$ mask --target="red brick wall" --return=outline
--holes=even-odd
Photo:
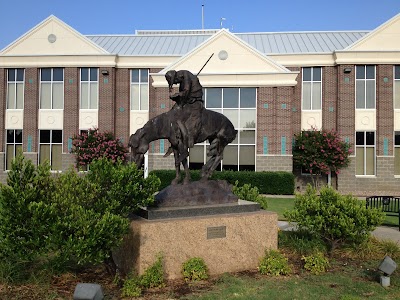
[[[322,70],[322,120],[323,124],[322,125],[323,129],[329,130],[333,129],[337,130],[336,117],[337,112],[338,88],[338,78],[337,67],[323,67]]]
[[[4,138],[5,136],[5,119],[6,99],[6,91],[7,87],[6,82],[7,80],[6,69],[0,68],[0,120],[2,120],[0,123],[0,152],[6,151],[5,150]]]
[[[276,154],[292,154],[292,140],[293,134],[291,117],[292,115],[292,104],[294,96],[294,92],[292,87],[277,87],[276,110],[276,131],[275,131],[277,142],[278,148]],[[286,153],[281,153],[281,137],[286,137]]]
[[[129,138],[130,122],[129,124],[130,118],[130,69],[115,69],[116,75],[116,81],[115,85],[116,89],[115,96],[115,133],[116,137],[122,139],[126,145]]]
[[[297,85],[293,87],[292,108],[291,120],[292,122],[292,132],[293,134],[297,134],[301,132],[301,113],[302,81],[301,68],[299,67],[295,68],[291,66],[290,70],[299,72],[298,76],[297,77]]]
[[[107,131],[114,132],[115,100],[115,69],[110,67],[106,68],[100,68],[99,77],[99,125],[98,123],[100,132]],[[102,70],[107,70],[109,74],[107,75],[101,75]]]
[[[64,68],[64,99],[63,140],[63,152],[68,154],[68,139],[79,133],[79,104],[80,100],[79,95],[79,87],[80,81],[78,68]]]
[[[377,124],[377,155],[379,156],[384,155],[384,138],[388,139],[388,155],[393,155],[393,137],[394,125],[393,90],[393,65],[378,65],[377,68],[376,82],[377,90],[376,104],[377,114],[376,118]]]
[[[35,68],[25,68],[25,80],[24,103],[24,120],[23,143],[23,151],[27,153],[28,147],[28,136],[32,137],[32,152],[37,152],[38,144],[38,120],[39,98],[39,69]]]
[[[265,135],[268,139],[268,154],[275,154],[277,150],[276,140],[273,134],[276,130],[275,110],[276,88],[270,87],[262,87],[258,88],[257,97],[257,154],[263,154],[263,138]],[[267,103],[268,107],[264,108]]]
[[[349,138],[350,143],[354,145],[355,128],[355,67],[352,65],[340,65],[337,70],[338,74],[338,90],[337,113],[337,129],[339,133],[342,138]],[[350,68],[352,69],[351,73],[344,73],[344,68]],[[354,154],[354,147],[353,145],[352,149]],[[348,78],[348,83],[346,79],[346,78]]]

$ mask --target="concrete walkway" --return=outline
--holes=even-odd
[[[372,235],[381,240],[390,240],[395,242],[400,245],[400,232],[398,227],[393,227],[381,226],[372,232]],[[295,230],[296,226],[289,223],[285,221],[278,221],[278,226],[281,230],[286,231]]]

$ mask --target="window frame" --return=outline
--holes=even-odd
[[[99,68],[85,67],[81,67],[80,70],[79,74],[80,78],[79,93],[79,108],[85,110],[98,110],[99,104]],[[83,109],[82,104],[82,86],[83,82],[88,84],[88,91],[87,95],[88,99],[87,98],[88,107]],[[94,85],[92,84],[97,84],[97,93],[96,104],[96,108],[91,108],[91,85]],[[82,70],[84,69],[88,69],[88,80],[82,80]],[[91,71],[92,69],[96,69],[97,73],[97,80],[91,80]]]
[[[25,83],[25,69],[23,68],[10,68],[5,70],[7,70],[7,80],[6,85],[7,83],[6,100],[6,109],[23,110],[24,108],[24,103]],[[13,100],[14,107],[12,108],[9,107],[9,85],[14,83],[15,89],[16,92],[18,84],[22,85],[22,108],[16,108],[17,104],[17,93],[15,93],[15,96]],[[23,77],[22,81],[19,81],[17,76],[18,70],[23,70]],[[10,70],[14,70],[15,81],[11,81],[9,77],[9,72]]]
[[[320,65],[315,67],[302,67],[302,79],[301,106],[301,110],[304,111],[322,111],[322,103],[323,87],[322,83],[323,77],[323,69]],[[305,109],[304,106],[304,84],[305,82],[310,83],[310,109]],[[313,88],[314,84],[319,84],[320,86],[320,95],[319,102],[320,108],[314,108],[314,96]],[[304,70],[306,69],[310,69],[311,71],[311,80],[304,80]],[[319,67],[321,76],[320,80],[314,80],[314,69],[315,69]]]
[[[393,142],[393,147],[394,165],[394,176],[399,177],[400,177],[400,166],[398,168],[398,174],[396,174],[396,149],[399,149],[399,158],[398,156],[399,163],[400,165],[400,141],[398,145],[396,143],[396,132],[400,136],[400,131],[394,131]],[[400,139],[399,137],[399,141]]]
[[[393,68],[393,106],[394,110],[400,110],[400,69],[400,65],[394,65]],[[399,78],[396,78],[396,67],[399,71]],[[397,92],[396,90],[396,82],[398,82],[399,84],[399,88]],[[399,107],[396,107],[396,94],[398,94],[397,99],[398,97],[398,101],[397,106]]]
[[[38,157],[38,164],[44,163],[41,160],[41,146],[44,145],[48,145],[50,146],[49,155],[49,161],[51,169],[51,171],[57,172],[61,172],[62,170],[62,161],[63,147],[64,131],[59,129],[39,129],[38,140],[39,140]],[[53,158],[52,154],[53,150],[53,145],[61,145],[61,168],[59,169],[53,169]],[[49,143],[43,142],[42,143],[40,139],[41,137],[41,131],[50,131],[50,141]],[[61,143],[57,143],[53,142],[53,131],[61,131]]]
[[[355,72],[354,77],[355,75],[355,109],[358,110],[376,110],[377,93],[376,78],[377,73],[376,75],[377,70],[376,69],[376,65],[356,65]],[[373,81],[374,83],[374,107],[372,108],[367,108],[367,82],[369,81]],[[357,86],[357,82],[360,81],[364,81],[364,106],[361,108],[357,108],[357,90],[358,92]],[[373,66],[374,68],[374,78],[372,79],[368,79],[367,76],[367,67],[369,66]],[[359,67],[363,67],[365,68],[364,73],[364,78],[358,79],[357,76],[357,68]]]
[[[150,69],[142,68],[132,68],[134,69],[130,69],[130,111],[139,111],[144,112],[149,111],[149,107],[150,103],[149,99],[150,97],[149,93],[150,91],[149,86],[150,88],[149,80],[150,82]],[[133,109],[133,105],[134,101],[133,97],[132,88],[134,86],[138,86],[139,91],[138,108],[139,109]],[[147,85],[147,109],[143,109],[142,106],[142,95],[141,91],[143,85]],[[147,82],[142,82],[141,78],[142,78],[141,74],[143,70],[147,70]],[[134,70],[138,70],[138,81],[133,82],[133,72]]]
[[[204,105],[207,109],[219,112],[229,118],[224,112],[237,110],[237,125],[239,125],[234,128],[239,132],[235,140],[226,147],[236,147],[237,155],[236,167],[235,171],[243,170],[240,166],[240,154],[242,146],[250,146],[254,147],[254,172],[256,169],[256,162],[257,140],[257,107],[258,89],[254,87],[210,87],[206,88],[203,88],[203,95]],[[238,103],[237,107],[224,107],[224,90],[227,89],[238,89]],[[207,107],[207,98],[209,89],[221,89],[221,103],[220,107]],[[248,89],[255,89],[255,100],[254,107],[241,107],[242,105],[241,101],[242,89]],[[254,127],[250,128],[244,127],[241,126],[241,111],[251,111],[253,110],[255,111]],[[254,132],[254,143],[241,143],[242,135],[242,131],[249,131]],[[196,144],[195,146],[203,146],[203,165],[206,161],[207,157],[207,151],[206,147],[210,144],[206,141],[201,143]],[[220,164],[217,168],[217,170],[224,170],[224,161],[222,160]],[[190,155],[189,157],[189,165],[190,163]],[[231,164],[226,166],[232,166]],[[229,170],[233,170],[230,167]],[[241,165],[244,166],[249,166],[247,165]]]
[[[357,131],[355,133],[355,146],[354,144],[355,149],[356,165],[355,169],[356,177],[376,177],[376,170],[377,166],[376,161],[376,141],[377,143],[376,131]],[[373,170],[373,174],[366,174],[367,166],[367,148],[373,148],[374,162]],[[364,157],[363,162],[363,166],[364,174],[357,174],[357,148],[362,148],[363,150],[363,155]],[[372,145],[367,145],[367,139],[366,137],[367,133],[373,133],[374,135],[374,144]],[[357,133],[361,133],[362,132],[364,135],[364,144],[362,145],[357,145]]]
[[[64,92],[65,86],[65,72],[64,68],[57,68],[52,67],[48,68],[40,68],[40,72],[39,77],[40,79],[39,84],[40,82],[39,89],[39,109],[42,110],[54,110],[52,109],[60,110],[64,109],[65,91]],[[62,108],[54,108],[53,89],[54,83],[58,83],[62,82]],[[50,93],[51,97],[50,102],[50,108],[42,108],[42,84],[47,84],[50,83]],[[47,81],[43,80],[42,82],[42,71],[45,69],[50,69],[51,71],[51,77],[50,81]],[[54,81],[54,69],[61,69],[62,71],[62,81]]]
[[[4,169],[5,171],[9,171],[12,170],[8,168],[8,146],[11,145],[13,146],[13,155],[12,159],[14,159],[16,156],[18,151],[16,146],[20,145],[21,147],[22,152],[23,150],[23,129],[6,129],[5,134],[6,134],[5,143],[5,152],[4,165]],[[12,143],[8,142],[8,131],[13,131],[13,141]],[[21,142],[16,142],[16,131],[21,131]],[[10,168],[11,166],[11,161],[10,163]]]

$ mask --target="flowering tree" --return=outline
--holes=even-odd
[[[348,166],[349,162],[349,156],[351,153],[350,144],[344,141],[339,137],[338,133],[334,130],[329,131],[325,130],[318,130],[315,128],[309,131],[303,131],[294,137],[293,156],[293,161],[295,166],[300,167],[311,174],[313,185],[316,186],[317,180],[322,174],[326,174],[330,176],[331,172],[339,173],[341,169]]]
[[[123,161],[127,161],[127,149],[120,140],[114,137],[113,133],[109,132],[99,132],[97,128],[93,129],[89,129],[88,132],[84,132],[81,134],[73,137],[73,146],[71,152],[76,155],[76,164],[77,168],[84,168],[90,164],[93,161],[103,157],[107,158],[115,162],[119,159]]]

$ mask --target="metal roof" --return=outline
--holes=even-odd
[[[330,53],[336,50],[341,50],[354,43],[370,31],[344,31],[318,32],[314,31],[312,32],[286,32],[232,33],[262,53],[267,54],[285,54]],[[159,34],[113,35],[86,35],[89,39],[110,53],[114,54],[132,56],[182,56],[189,52],[197,46],[210,38],[212,34],[197,33],[189,34],[180,34],[179,32],[169,31],[163,34],[160,30]]]

